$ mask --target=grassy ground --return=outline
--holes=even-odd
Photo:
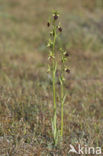
[[[96,1],[89,0],[89,1],[84,0],[83,2],[79,0],[70,2],[64,0],[61,2],[58,0],[53,1],[47,0],[4,0],[6,1],[0,0],[0,156],[71,156],[68,153],[70,143],[76,146],[79,142],[82,145],[95,146],[93,147],[99,146],[103,148],[103,108],[102,110],[103,102],[103,34],[103,5]],[[69,64],[71,67],[71,74],[67,78],[65,88],[68,94],[64,108],[64,116],[65,120],[64,125],[64,137],[63,144],[59,144],[57,148],[53,148],[52,144],[53,140],[51,130],[52,102],[52,92],[50,75],[46,72],[48,61],[47,62],[48,52],[46,46],[48,35],[48,30],[46,26],[47,21],[52,9],[57,8],[61,13],[61,20],[63,27],[63,34],[60,44],[67,49],[70,49],[71,56],[71,60]],[[60,116],[58,112],[58,121],[60,121]],[[58,106],[59,108],[59,101]]]

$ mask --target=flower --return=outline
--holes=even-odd
[[[50,22],[48,22],[47,24],[48,28],[50,26]]]
[[[58,15],[55,14],[54,16],[54,20],[57,20],[58,19]]]
[[[68,73],[70,73],[70,69],[67,68],[64,70]]]
[[[57,20],[59,16],[59,13],[56,11],[54,11],[53,14],[54,20]]]
[[[61,33],[62,32],[62,28],[59,26],[58,25],[58,29]]]
[[[65,57],[69,57],[69,53],[67,52],[63,55],[65,55]]]

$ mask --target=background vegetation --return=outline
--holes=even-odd
[[[70,143],[76,146],[80,143],[81,145],[98,146],[103,147],[103,69],[103,0],[61,0],[63,1],[55,0],[0,0],[0,156],[64,156],[68,156],[69,146]],[[71,61],[69,64],[71,67],[71,74],[67,78],[65,86],[68,93],[64,109],[64,142],[56,148],[52,147],[51,121],[52,111],[52,103],[51,76],[47,73],[48,53],[46,46],[48,35],[46,24],[52,9],[57,9],[61,14],[61,19],[63,27],[63,35],[58,43],[67,49],[70,49]],[[58,113],[58,121],[61,119]]]

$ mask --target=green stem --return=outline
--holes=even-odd
[[[64,97],[63,92],[64,88],[63,87],[63,81],[61,81],[61,137],[63,137],[63,114],[64,116],[63,111],[63,104],[64,106],[63,99],[63,95]]]
[[[61,137],[63,137],[63,123],[64,113],[63,108],[64,110],[64,75],[63,77],[64,71],[64,60],[63,63],[61,67],[61,82],[60,80],[61,84],[60,82],[61,86]],[[63,58],[63,52],[61,57]]]
[[[54,109],[54,113],[56,110],[56,101],[55,88],[55,71],[53,71],[53,97]]]
[[[56,119],[57,121],[56,108],[56,98],[55,85],[55,71],[53,71],[53,96],[54,110],[53,121],[54,129],[54,133],[53,131],[54,135],[54,142],[56,138],[57,129],[57,125],[56,121],[57,123]]]
[[[55,59],[54,57],[53,64],[53,76],[52,74],[53,80],[53,97],[54,111],[53,121],[54,129],[54,133],[53,131],[54,135],[54,141],[56,142],[57,128],[57,118],[56,105],[56,95],[55,82],[55,78],[56,68],[56,64]],[[53,55],[55,55],[55,49],[56,35],[56,29],[54,24],[54,33],[53,46],[53,51],[52,49]]]
[[[53,94],[54,108],[54,113],[56,109],[56,102],[55,89],[55,78],[56,68],[55,57],[53,60]],[[54,35],[53,48],[53,55],[55,55],[55,46],[56,36],[55,25],[54,27]]]

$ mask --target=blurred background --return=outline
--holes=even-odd
[[[1,154],[16,151],[17,155],[22,156],[30,149],[32,156],[32,149],[36,156],[50,154],[51,147],[48,147],[52,137],[51,132],[51,122],[50,124],[52,113],[52,94],[50,77],[47,73],[48,57],[48,50],[46,46],[49,35],[47,24],[48,19],[54,9],[58,10],[60,13],[60,21],[63,28],[61,39],[58,44],[69,50],[71,58],[68,63],[71,68],[71,74],[67,78],[65,87],[68,94],[64,110],[65,112],[64,135],[65,148],[64,145],[61,150],[61,155],[65,156],[68,150],[68,143],[73,143],[78,140],[84,144],[84,140],[92,145],[103,145],[103,135],[102,128],[103,110],[101,109],[103,105],[103,31],[103,0],[49,0],[0,0],[0,148],[2,148]],[[25,142],[27,150],[20,151]],[[8,144],[7,138],[9,141],[9,149],[7,148]],[[60,115],[58,113],[58,121],[60,119]],[[33,142],[32,146],[29,145]],[[14,144],[16,148],[13,147]]]
[[[61,15],[60,17],[60,21],[63,27],[63,34],[61,38],[60,44],[66,48],[72,50],[72,56],[75,52],[75,58],[77,54],[79,58],[83,55],[86,58],[100,57],[96,55],[102,55],[103,45],[103,1],[101,0],[77,0],[68,1],[64,0],[61,2],[58,0],[54,1],[46,0],[32,0],[26,1],[22,0],[0,0],[0,17],[1,23],[0,21],[1,41],[0,46],[1,60],[1,64],[7,63],[6,67],[10,77],[16,74],[15,70],[17,70],[19,73],[18,68],[23,69],[19,65],[29,68],[29,62],[33,67],[33,64],[37,64],[41,66],[45,66],[44,61],[45,57],[43,56],[47,55],[48,50],[46,46],[49,34],[46,24],[51,13],[54,8],[59,11]],[[20,72],[24,72],[22,77],[24,77],[26,73],[24,70]],[[78,60],[77,64],[80,62]],[[93,53],[93,57],[91,56]]]

